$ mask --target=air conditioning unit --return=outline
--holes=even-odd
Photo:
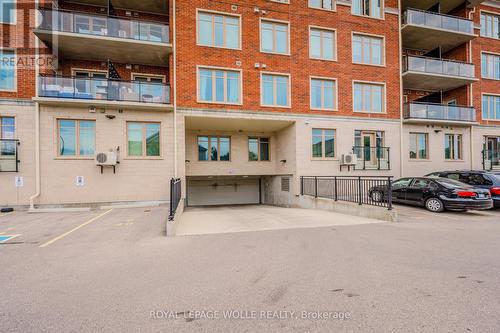
[[[355,154],[343,154],[342,157],[341,164],[344,165],[356,165],[357,163],[357,155]]]
[[[95,158],[96,164],[99,166],[115,166],[117,163],[117,152],[113,151],[110,151],[106,152],[100,152],[96,153]]]

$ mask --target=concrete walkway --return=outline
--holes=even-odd
[[[302,228],[309,228],[379,223],[385,223],[383,221],[319,210],[291,208],[285,208],[262,205],[247,205],[241,206],[199,207],[188,207],[180,218],[176,234],[178,236],[210,234],[257,231]]]

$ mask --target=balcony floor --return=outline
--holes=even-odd
[[[80,106],[89,107],[91,106],[99,108],[110,109],[133,110],[158,111],[169,111],[173,110],[173,106],[170,104],[148,103],[141,102],[121,101],[114,101],[90,99],[76,99],[64,98],[34,97],[33,101],[40,103],[41,105],[64,106]]]
[[[402,27],[401,34],[402,32],[403,47],[405,48],[425,50],[432,50],[440,46],[441,46],[444,52],[469,41],[477,37],[476,35],[440,29],[427,26],[406,24]]]
[[[403,77],[403,85],[404,89],[409,89],[431,91],[441,91],[454,89],[477,81],[479,80],[475,78],[468,78],[453,76],[411,71],[403,72],[402,79]]]

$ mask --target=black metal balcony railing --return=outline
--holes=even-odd
[[[98,100],[133,102],[164,104],[170,104],[170,86],[165,84],[135,81],[126,81],[106,79],[51,76],[40,75],[39,80],[39,97]]]
[[[355,168],[357,170],[390,170],[390,147],[379,147],[357,146],[353,146],[353,153],[357,155],[358,159]]]
[[[20,143],[18,139],[0,139],[0,172],[18,172],[19,158],[18,152]]]
[[[448,121],[471,122],[476,122],[476,112],[473,107],[457,106],[442,104],[415,102],[411,102],[404,105],[403,115],[405,119],[417,119],[440,120]]]
[[[408,55],[404,57],[403,69],[404,73],[408,71],[442,75],[454,76],[473,79],[475,78],[475,67],[473,64],[462,62],[446,59],[442,59],[418,56]]]
[[[483,149],[482,153],[483,167],[484,170],[500,170],[500,148],[499,146],[496,150],[494,149]]]
[[[52,31],[74,33],[98,36],[110,37],[162,43],[169,43],[169,26],[167,25],[154,22],[141,21],[122,18],[85,13],[66,11],[62,10],[40,9],[42,19],[38,29]]]
[[[473,34],[474,32],[474,25],[473,21],[464,18],[421,10],[410,8],[406,10],[403,20],[403,24],[421,25],[422,26],[462,33]]]

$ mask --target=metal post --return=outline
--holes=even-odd
[[[378,169],[379,170],[381,169],[381,165],[380,161],[381,157],[380,159],[381,151],[382,151],[381,148],[377,147],[376,148],[376,153],[377,157]]]
[[[338,201],[338,197],[337,184],[337,178],[335,175],[334,180],[334,187],[335,185],[334,194],[334,200],[337,201]]]
[[[390,153],[390,147],[385,148],[387,149],[387,158],[388,170],[391,170],[391,166]]]
[[[361,178],[359,175],[358,180],[358,185],[359,201],[359,205],[362,205],[362,189],[361,182]]]
[[[302,197],[304,194],[304,178],[302,175],[300,178],[300,193]]]
[[[388,177],[387,182],[388,202],[388,210],[392,210],[392,190],[391,177]]]
[[[174,196],[173,191],[173,186],[174,180],[173,177],[170,181],[170,208],[169,219],[171,219],[173,215],[173,200]]]
[[[315,181],[315,198],[319,197],[318,196],[318,181],[317,177],[314,177]]]

